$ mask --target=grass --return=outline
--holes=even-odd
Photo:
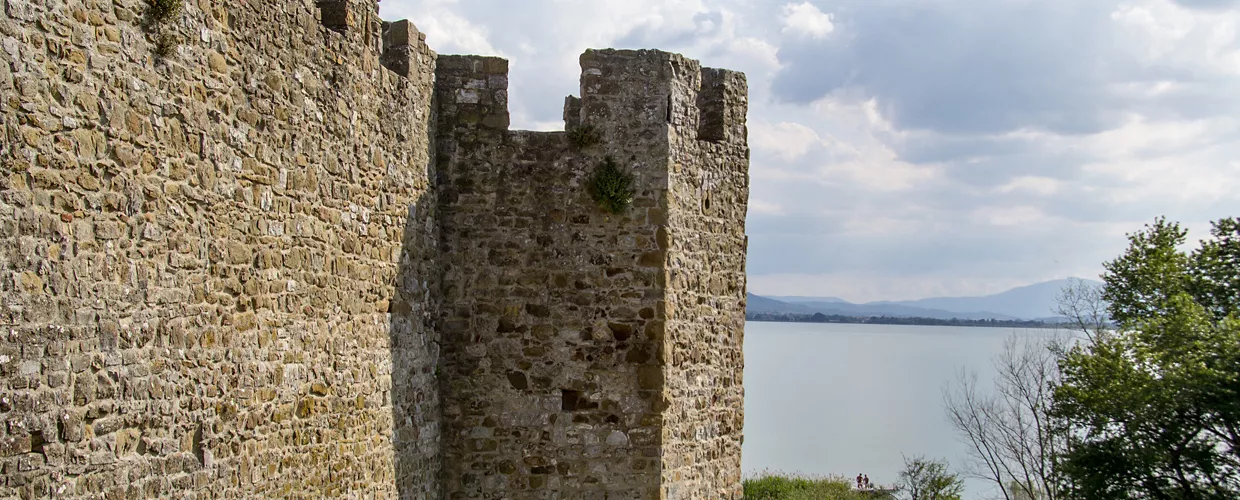
[[[849,479],[837,476],[817,477],[796,475],[764,474],[763,475],[743,481],[744,499],[749,500],[865,500],[890,499],[889,495],[878,493],[855,491]]]

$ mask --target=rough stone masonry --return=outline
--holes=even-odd
[[[148,0],[0,0],[0,498],[397,497],[439,499],[665,499],[740,498],[748,146],[745,125],[747,93],[745,76],[660,51],[587,50],[581,57],[581,96],[565,99],[566,130],[591,130],[600,141],[587,145],[563,132],[510,131],[507,106],[507,61],[489,57],[436,55],[411,23],[380,21],[376,0],[189,0],[168,20],[151,20]],[[628,210],[614,215],[591,201],[586,184],[607,156],[635,176],[635,196]]]

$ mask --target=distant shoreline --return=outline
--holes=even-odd
[[[1052,329],[1065,327],[1064,323],[1056,323],[1034,320],[963,319],[954,318],[946,319],[919,317],[861,316],[825,315],[820,313],[810,314],[751,313],[746,313],[746,321],[768,322],[815,323],[861,324],[928,326],[992,327],[1002,328],[1007,327]]]

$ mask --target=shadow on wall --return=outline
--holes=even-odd
[[[395,482],[400,498],[418,499],[439,498],[441,494],[439,479],[442,467],[440,444],[440,401],[437,377],[439,342],[433,325],[437,282],[433,264],[436,245],[436,227],[432,218],[434,199],[430,192],[425,192],[408,206],[402,238],[401,253],[389,308],[389,336],[392,364],[390,394],[393,421],[391,436],[394,456]]]

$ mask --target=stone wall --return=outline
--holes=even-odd
[[[637,69],[605,77],[610,86],[586,94],[586,122],[600,125],[604,144],[580,151],[570,144],[566,133],[511,132],[506,129],[506,62],[496,58],[442,57],[438,65],[440,213],[445,271],[441,330],[444,338],[445,487],[452,498],[658,498],[661,380],[654,338],[661,334],[663,255],[656,235],[666,219],[664,204],[667,153],[665,124],[633,112],[654,99]],[[611,155],[636,174],[637,195],[630,210],[621,215],[606,214],[589,199],[585,182],[604,155]],[[619,73],[613,62],[587,54],[582,63]]]
[[[598,144],[572,144],[567,133],[508,131],[507,62],[497,58],[435,55],[411,23],[379,21],[376,0],[187,0],[176,18],[152,26],[143,19],[146,0],[0,0],[0,473],[0,497],[317,497],[674,499],[739,497],[747,146],[744,77],[661,51],[587,51],[582,57],[581,97],[565,100],[565,125],[596,130]],[[587,180],[607,156],[636,175],[636,199],[623,214],[606,213],[588,197]],[[159,57],[159,31],[179,41]]]
[[[440,57],[438,69],[438,139],[444,282],[442,333],[444,337],[445,487],[452,498],[727,498],[739,498],[744,260],[748,153],[744,135],[745,87],[741,74],[701,69],[697,62],[662,51],[587,51],[582,57],[581,99],[569,97],[565,112],[567,127],[592,127],[602,140],[595,146],[576,148],[565,133],[508,132],[506,62],[496,58]],[[629,211],[616,216],[599,208],[587,195],[587,179],[608,156],[636,175],[637,194]]]
[[[749,151],[746,136],[747,86],[743,73],[699,67],[695,60],[678,60],[674,91],[671,135],[672,169],[669,185],[669,252],[667,298],[667,391],[671,406],[665,415],[663,481],[669,485],[668,498],[742,498],[740,461],[743,424],[743,351],[746,238],[743,222],[747,212]]]
[[[435,308],[430,258],[436,244],[428,166],[434,56],[414,31],[390,25],[386,44],[374,2],[254,2],[194,0],[161,29],[181,40],[166,60],[155,57],[155,37],[143,28],[144,0],[0,0],[0,323],[0,497],[287,496],[319,497],[359,491],[395,496],[397,484],[410,485],[408,496],[435,497],[440,464],[435,335],[426,325]],[[404,60],[408,79],[381,67],[380,50],[396,47],[383,62]]]

